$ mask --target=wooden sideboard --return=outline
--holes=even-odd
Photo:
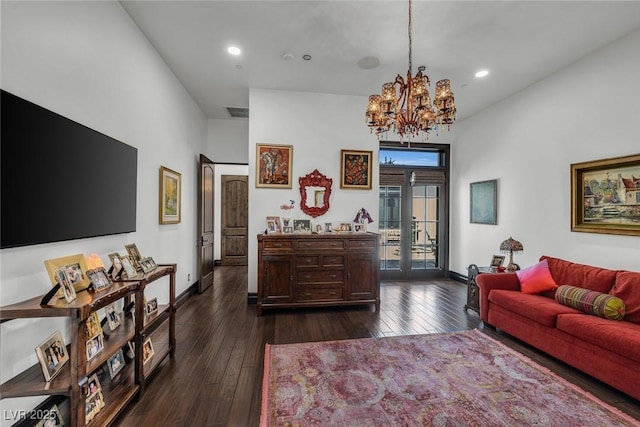
[[[326,234],[262,234],[258,235],[258,291],[257,314],[261,315],[263,309],[272,308],[372,304],[379,310],[380,300],[379,293],[380,285],[379,274],[378,235],[374,233],[330,233]]]

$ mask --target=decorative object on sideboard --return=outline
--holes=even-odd
[[[292,188],[292,165],[293,145],[288,145],[256,144],[256,187],[275,188]]]
[[[628,156],[571,164],[571,230],[575,232],[583,232],[626,235],[640,235],[640,154]]]
[[[373,219],[370,215],[367,210],[363,207],[357,213],[353,221],[355,223],[360,223],[364,224],[367,223],[369,224],[375,221]]]
[[[176,224],[181,222],[181,174],[168,168],[161,166],[160,173],[159,222],[161,224]]]
[[[343,149],[341,152],[341,162],[340,189],[357,189],[370,190],[372,185],[372,173],[373,151],[347,150]]]
[[[510,237],[510,238],[504,241],[500,245],[500,251],[504,253],[509,253],[509,263],[507,267],[507,271],[512,272],[519,270],[519,266],[513,262],[513,253],[515,252],[519,253],[523,251],[523,247],[522,243]]]
[[[427,87],[430,83],[429,77],[423,73],[425,66],[419,66],[416,75],[412,77],[412,2],[409,0],[408,15],[409,65],[406,82],[399,73],[394,81],[383,84],[381,95],[375,94],[370,96],[366,113],[366,122],[372,132],[376,134],[380,140],[386,132],[391,131],[399,135],[401,142],[408,141],[419,136],[428,139],[429,131],[434,130],[438,131],[446,125],[447,131],[456,118],[456,107],[453,93],[448,79],[442,79],[436,83],[435,96],[433,104]]]
[[[316,169],[310,173],[299,178],[299,190],[301,198],[300,209],[306,214],[315,218],[325,214],[329,209],[330,203],[331,190],[333,179],[327,177]]]

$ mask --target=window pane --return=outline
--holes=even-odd
[[[430,166],[435,167],[440,166],[439,161],[440,156],[437,151],[402,150],[398,149],[383,149],[381,148],[379,152],[380,165],[416,166]]]

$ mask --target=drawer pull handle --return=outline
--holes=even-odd
[[[313,261],[310,259],[306,259],[305,262],[309,264],[310,263]]]
[[[331,280],[332,279],[335,279],[337,276],[334,274],[330,275]]]
[[[312,277],[309,275],[305,275],[304,277],[305,279],[309,279]]]
[[[360,247],[361,246],[365,246],[366,244],[366,242],[359,242]]]
[[[274,243],[274,246],[277,247],[282,247],[282,244],[280,243]]]
[[[335,291],[331,291],[329,294],[332,296],[335,296],[337,293]]]
[[[302,245],[306,247],[308,247],[312,245],[309,243],[303,243]]]
[[[305,296],[310,297],[311,295],[311,293],[307,292],[306,291]]]

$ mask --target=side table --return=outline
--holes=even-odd
[[[478,287],[476,282],[476,278],[479,274],[486,273],[491,273],[498,272],[490,267],[479,267],[473,263],[468,266],[467,293],[467,302],[464,307],[465,313],[469,308],[475,311],[479,314],[480,310],[479,305],[479,292]]]

